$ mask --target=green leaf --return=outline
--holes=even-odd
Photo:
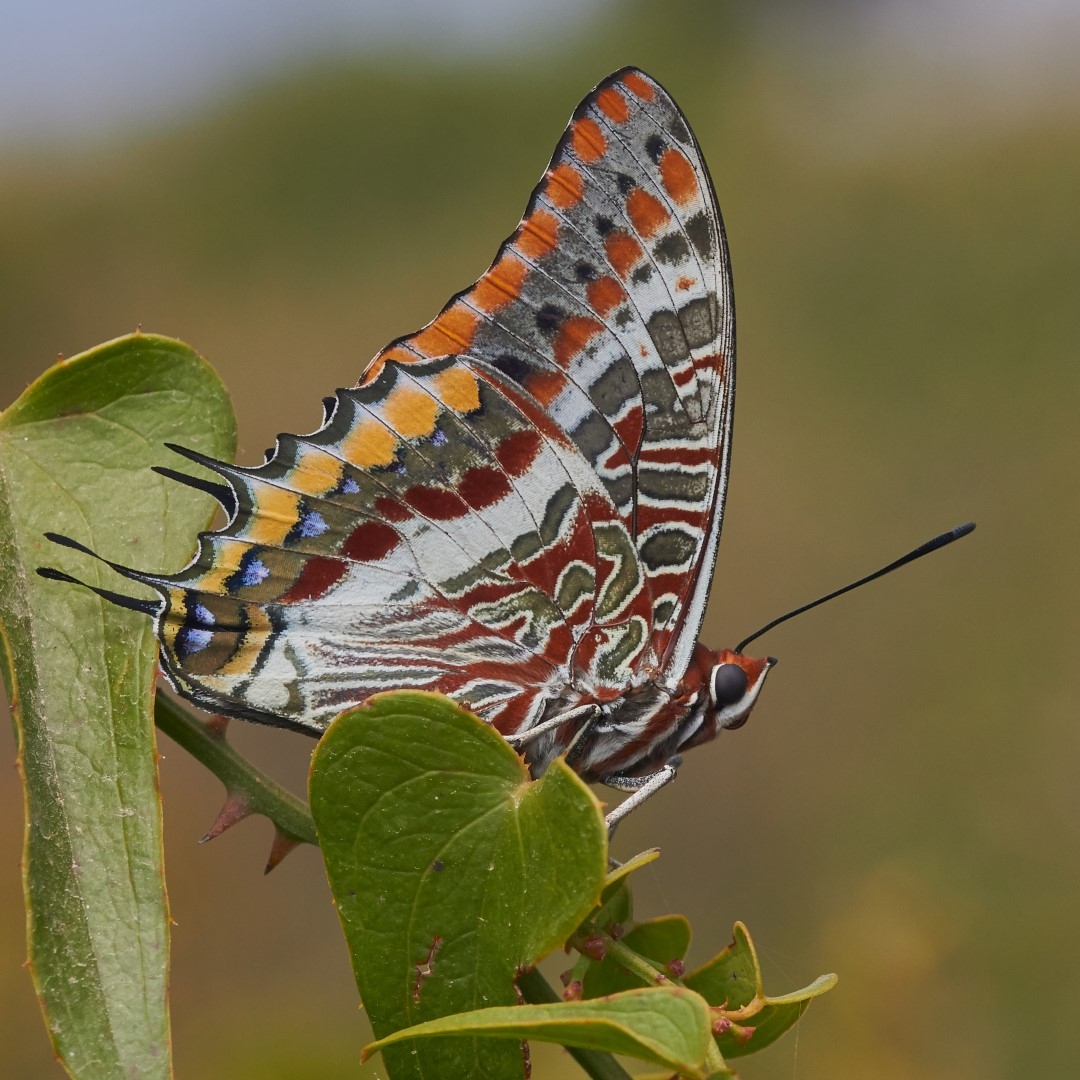
[[[172,1075],[166,992],[169,946],[154,732],[151,709],[155,680],[155,639],[146,616],[113,607],[83,588],[38,577],[37,566],[56,566],[93,584],[129,592],[137,591],[102,564],[44,540],[45,530],[69,534],[109,558],[149,569],[176,569],[193,554],[195,531],[210,518],[212,499],[150,472],[150,465],[177,462],[162,444],[169,439],[217,457],[232,457],[235,427],[226,393],[209,366],[179,341],[134,334],[53,366],[0,417],[0,621],[4,675],[13,711],[28,820],[24,860],[30,965],[56,1052],[71,1075],[81,1078],[163,1078]]]
[[[712,1014],[702,997],[678,987],[635,989],[601,999],[545,1005],[527,1005],[481,1009],[426,1022],[374,1042],[365,1048],[363,1058],[403,1041],[441,1036],[483,1036],[545,1041],[633,1057],[641,1061],[662,1066],[694,1080],[703,1080],[710,1075],[704,1064],[710,1046]]]
[[[658,965],[663,970],[667,971],[670,962],[683,959],[689,946],[691,935],[690,923],[682,916],[665,916],[637,924],[619,938],[619,943]],[[602,961],[591,964],[583,981],[583,993],[586,998],[596,998],[643,985],[643,980],[620,965],[613,956],[608,955]]]
[[[521,759],[492,728],[439,695],[402,692],[382,695],[333,721],[314,755],[310,783],[311,807],[361,996],[377,1037],[435,1018],[487,1006],[516,1003],[515,975],[567,939],[598,900],[606,869],[606,832],[598,802],[563,761],[555,762],[540,781],[532,782]],[[517,1040],[457,1040],[393,1048],[386,1065],[394,1078],[521,1077],[521,1048]]]
[[[685,977],[685,985],[702,995],[711,1005],[723,1007],[733,1026],[717,1036],[717,1042],[725,1058],[745,1055],[760,1050],[774,1042],[797,1022],[813,1000],[836,985],[836,975],[823,975],[802,990],[778,997],[765,996],[756,951],[744,925],[736,922],[731,945],[703,966]]]

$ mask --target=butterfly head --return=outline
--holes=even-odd
[[[722,650],[715,654],[708,680],[710,699],[716,722],[717,729],[736,729],[744,725],[748,719],[768,673],[777,662],[775,657],[753,658],[728,650]]]

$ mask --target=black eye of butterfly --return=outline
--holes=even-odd
[[[742,699],[748,689],[748,680],[745,672],[739,665],[732,663],[726,663],[717,666],[713,672],[713,697],[716,708],[721,708],[735,704]]]

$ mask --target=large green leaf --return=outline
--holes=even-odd
[[[712,1011],[699,995],[679,987],[634,989],[601,999],[553,1004],[488,1008],[432,1020],[384,1038],[365,1047],[364,1057],[406,1040],[444,1036],[508,1036],[520,1040],[534,1039],[628,1056],[678,1072],[682,1076],[703,1080],[711,1074],[704,1064],[711,1042]]]
[[[110,343],[52,367],[0,416],[0,620],[4,676],[14,716],[27,813],[24,877],[27,899],[30,966],[56,1052],[68,1071],[78,1078],[163,1078],[171,1075],[167,990],[169,939],[152,709],[156,649],[148,618],[106,603],[87,590],[36,576],[39,565],[58,567],[96,585],[135,591],[100,563],[44,540],[46,530],[69,534],[111,559],[141,567],[175,569],[192,555],[195,531],[210,518],[211,499],[150,472],[150,465],[178,462],[161,444],[172,440],[217,457],[232,458],[236,430],[227,394],[208,365],[180,342],[139,334]]]
[[[516,1003],[515,975],[563,942],[597,902],[606,870],[606,832],[598,803],[576,775],[558,760],[538,782],[531,782],[522,760],[495,731],[442,697],[414,692],[379,695],[363,707],[339,717],[323,737],[314,757],[310,785],[311,807],[361,995],[377,1036],[384,1037],[405,1027],[465,1010]],[[521,1044],[515,1039],[436,1039],[390,1047],[385,1058],[393,1078],[521,1077]]]

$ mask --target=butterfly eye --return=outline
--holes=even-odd
[[[747,691],[748,681],[746,673],[739,665],[732,663],[725,663],[713,668],[713,701],[716,708],[722,708],[733,705],[740,701]]]

